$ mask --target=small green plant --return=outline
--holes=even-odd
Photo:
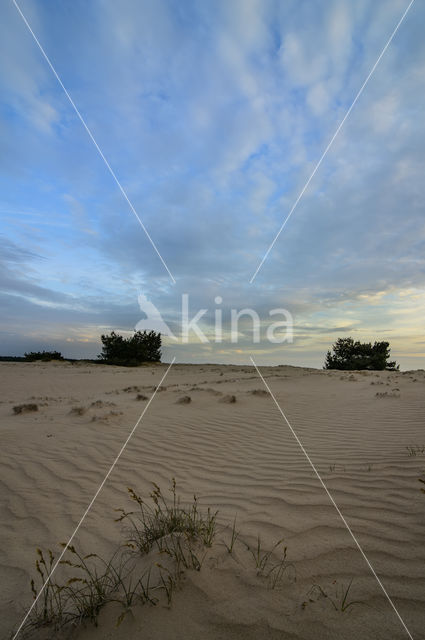
[[[231,537],[230,542],[228,545],[225,541],[224,544],[229,554],[233,553],[234,546],[239,536],[239,532],[236,529],[236,518],[235,516],[231,532]]]
[[[206,551],[201,558],[198,554],[202,546],[198,543],[186,533],[173,533],[165,538],[162,543],[161,552],[167,554],[174,562],[178,573],[182,573],[184,569],[193,569],[199,572],[206,556]]]
[[[38,411],[38,405],[34,403],[26,403],[28,404],[23,404],[14,406],[13,409],[13,413],[16,415],[21,414]]]
[[[168,607],[171,605],[172,598],[174,590],[178,582],[178,579],[176,579],[176,575],[173,575],[169,569],[164,567],[160,564],[157,564],[157,566],[160,570],[160,577],[161,587],[164,591],[166,595]],[[164,579],[164,572],[166,577]]]
[[[254,560],[257,569],[259,573],[262,573],[272,552],[273,551],[265,552],[262,550],[261,539],[258,534],[257,541],[255,547],[251,547],[248,545],[246,545],[247,549],[251,554]],[[276,546],[281,542],[279,542],[274,546]]]
[[[272,565],[268,573],[269,585],[270,588],[273,589],[277,588],[281,583],[285,573],[289,569],[287,568],[292,568],[294,573],[294,580],[296,580],[295,573],[295,567],[292,563],[288,563],[286,559],[287,557],[287,547],[285,546],[283,550],[283,553],[276,563]]]
[[[131,611],[133,606],[139,603],[144,604],[150,603],[152,605],[157,605],[158,599],[152,595],[150,581],[151,569],[149,569],[139,578],[134,583],[134,576],[131,574],[123,579],[120,574],[119,580],[119,584],[121,588],[122,595],[117,596],[114,600],[123,606],[123,611],[118,617],[116,623],[117,628],[121,624],[127,614]]]
[[[185,507],[181,505],[177,495],[176,482],[173,477],[171,489],[172,501],[167,501],[163,495],[160,487],[154,483],[154,490],[149,494],[153,505],[146,502],[131,488],[127,488],[131,498],[138,506],[138,511],[126,511],[118,509],[121,515],[116,521],[120,522],[125,521],[131,523],[127,530],[127,544],[132,548],[136,548],[143,554],[148,553],[156,543],[159,550],[163,551],[166,537],[172,534],[184,534],[187,540],[198,541],[207,547],[211,547],[216,533],[216,522],[217,512],[213,513],[209,507],[204,515],[199,509],[197,496],[194,494],[192,504]]]
[[[424,455],[425,453],[425,445],[411,445],[406,447],[407,451],[409,457],[415,457],[419,455]]]
[[[365,604],[360,601],[356,600],[348,600],[349,591],[350,591],[353,580],[353,577],[347,585],[339,584],[334,580],[335,589],[335,593],[334,597],[328,597],[334,607],[336,611],[344,612],[351,606],[362,604]]]
[[[60,565],[68,565],[74,569],[75,573],[62,584],[54,582],[51,575],[55,566],[55,557],[52,551],[48,550],[48,557],[47,561],[41,549],[37,549],[36,570],[41,584],[38,590],[33,578],[31,582],[31,590],[36,603],[23,628],[23,632],[28,632],[38,628],[47,626],[56,632],[67,624],[77,624],[84,620],[91,620],[96,626],[100,609],[110,600],[111,594],[116,590],[120,578],[113,566],[114,556],[108,563],[96,554],[81,555],[73,546],[68,546],[67,551],[72,557],[60,561]]]
[[[34,608],[29,623],[35,627],[40,627],[48,625],[52,625],[56,631],[62,626],[66,606],[63,589],[54,583],[50,576],[55,563],[55,557],[50,549],[48,552],[48,558],[47,562],[41,549],[37,548],[37,558],[35,562],[36,571],[42,583],[45,587]],[[31,578],[31,590],[35,601],[37,598],[38,592],[35,584],[35,580]]]
[[[329,465],[329,471],[333,473],[334,472],[339,470],[340,471],[345,472],[346,470],[345,466],[341,464],[335,463]]]
[[[262,548],[260,536],[257,536],[257,541],[255,547],[250,547],[247,543],[246,548],[250,553],[254,560],[255,565],[257,569],[257,575],[266,577],[270,588],[274,589],[279,586],[285,573],[289,567],[295,568],[293,564],[287,562],[287,547],[284,545],[282,554],[277,561],[273,561],[273,556],[278,548],[283,544],[283,538],[276,543],[275,543],[271,549],[267,551]]]
[[[339,584],[335,579],[332,584],[334,588],[332,595],[325,591],[320,584],[313,584],[307,595],[309,600],[304,602],[301,605],[303,609],[307,606],[308,602],[314,602],[319,598],[326,598],[331,604],[335,611],[343,613],[349,609],[349,607],[356,605],[364,605],[367,603],[357,600],[348,600],[350,590],[353,582],[353,577],[347,585]]]
[[[69,546],[67,550],[71,555],[71,559],[61,560],[60,564],[71,566],[78,574],[66,582],[67,587],[73,585],[73,589],[68,589],[68,596],[76,615],[79,620],[90,620],[96,627],[101,608],[109,601],[119,586],[123,584],[122,575],[125,565],[121,560],[116,567],[114,562],[120,550],[113,555],[110,560],[106,561],[96,553],[91,553],[83,556],[74,546]],[[63,547],[67,546],[62,542]],[[80,585],[79,589],[76,585]]]

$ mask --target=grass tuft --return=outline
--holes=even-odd
[[[358,600],[349,600],[349,594],[353,581],[353,577],[347,584],[339,584],[336,579],[332,582],[333,590],[332,594],[324,590],[324,589],[321,585],[316,583],[312,585],[307,595],[308,601],[303,602],[301,606],[304,610],[308,603],[315,602],[320,598],[324,598],[330,602],[335,611],[342,613],[346,612],[351,607],[355,605],[366,605],[366,602]]]
[[[116,623],[118,627],[135,604],[148,604],[155,605],[158,601],[156,594],[159,590],[165,593],[167,604],[171,604],[172,596],[185,570],[200,571],[206,555],[206,549],[212,545],[216,534],[216,513],[208,509],[204,514],[199,508],[196,494],[190,506],[182,506],[177,495],[176,482],[173,478],[171,490],[171,501],[164,497],[159,486],[154,483],[149,502],[145,502],[132,488],[128,488],[129,496],[139,509],[130,512],[119,508],[121,515],[116,521],[128,523],[127,537],[107,561],[96,553],[83,554],[73,545],[69,545],[60,564],[68,575],[60,585],[51,575],[55,565],[55,555],[50,549],[45,555],[41,549],[36,550],[36,577],[30,584],[32,595],[36,603],[22,630],[26,636],[41,628],[51,630],[53,638],[64,626],[77,626],[84,621],[89,621],[97,627],[99,615],[104,606],[111,602],[121,603],[122,609]],[[136,553],[145,556],[154,549],[170,558],[172,569],[154,563],[159,572],[157,580],[152,584],[150,567],[140,576],[136,567]]]
[[[126,511],[119,509],[121,516],[117,518],[118,522],[125,521],[129,523],[127,530],[127,544],[138,549],[143,554],[147,554],[156,545],[159,551],[163,551],[167,541],[167,536],[178,534],[183,534],[189,542],[201,542],[207,547],[211,547],[216,533],[216,522],[217,512],[212,512],[209,507],[205,515],[199,509],[197,496],[194,494],[192,504],[186,507],[182,506],[176,492],[176,482],[173,477],[171,489],[171,502],[165,499],[159,486],[154,483],[154,489],[150,495],[152,504],[145,502],[132,488],[128,488],[129,496],[138,506],[137,511]]]
[[[236,518],[235,516],[231,532],[231,538],[229,543],[228,545],[225,541],[224,544],[229,554],[233,553],[234,546],[239,536],[239,531],[237,531],[236,526]]]
[[[270,588],[274,589],[280,586],[285,573],[291,567],[294,572],[294,580],[296,580],[295,575],[295,566],[291,563],[287,563],[287,546],[282,547],[284,540],[282,539],[275,543],[270,550],[263,550],[260,536],[257,536],[257,541],[255,547],[246,546],[247,550],[251,555],[254,560],[257,571],[257,575],[266,577]],[[274,558],[278,549],[281,551],[277,558]]]
[[[411,445],[406,447],[407,453],[409,457],[414,457],[425,454],[425,445]]]
[[[26,403],[28,404],[23,404],[14,406],[13,409],[13,413],[16,415],[24,413],[34,412],[38,411],[38,405],[34,403]]]

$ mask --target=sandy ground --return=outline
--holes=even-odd
[[[117,629],[116,612],[111,606],[102,613],[98,628],[88,625],[72,635],[79,640],[139,638],[151,640],[186,639],[408,639],[407,634],[269,395],[253,367],[174,364],[76,537],[75,544],[86,551],[108,552],[122,537],[114,509],[129,506],[128,485],[147,497],[154,481],[166,489],[175,476],[182,499],[189,500],[195,491],[202,505],[217,509],[220,526],[236,519],[241,538],[231,557],[222,542],[230,532],[221,528],[201,572],[188,571],[169,608],[162,599],[157,606],[136,607]],[[166,364],[132,369],[80,364],[4,363],[0,365],[1,403],[0,637],[8,638],[31,603],[30,579],[34,574],[35,548],[59,550],[58,543],[68,539],[146,403],[138,394],[149,397],[165,371]],[[418,448],[412,456],[405,447],[425,445],[425,372],[340,373],[282,366],[261,369],[266,379],[397,608],[414,639],[425,638],[425,497],[417,480],[425,471],[425,454]],[[278,588],[272,590],[250,561],[242,541],[252,544],[259,533],[265,549],[284,536],[291,568]],[[334,610],[331,599],[353,579],[348,600],[361,601],[343,612]],[[38,411],[14,415],[13,407],[22,403],[37,403]],[[186,405],[177,401],[186,394],[192,401]]]

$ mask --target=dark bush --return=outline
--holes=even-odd
[[[64,360],[64,359],[61,353],[57,351],[44,351],[40,352],[30,352],[24,354],[25,360],[30,362],[39,360],[43,361],[60,360]]]
[[[388,361],[390,354],[389,342],[376,342],[372,345],[371,343],[361,343],[350,338],[339,338],[333,346],[333,353],[327,352],[324,368],[327,369],[350,370],[398,370],[399,368],[395,361]]]
[[[144,362],[159,362],[161,357],[161,334],[154,331],[137,331],[131,338],[126,338],[112,331],[110,335],[102,335],[101,339],[103,346],[99,358],[106,363],[124,366],[136,366]]]
[[[31,412],[38,411],[38,405],[34,403],[27,403],[29,404],[25,404],[17,405],[13,407],[13,411],[15,415],[25,413]]]

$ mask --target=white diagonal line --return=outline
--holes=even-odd
[[[403,21],[414,1],[415,0],[411,0],[388,40],[364,82],[355,97],[344,117],[321,156],[314,169],[297,198],[269,247],[263,257],[256,270],[250,280],[251,285],[262,266],[298,204],[329,150],[338,134],[351,112],[383,56]]]
[[[64,92],[70,103],[85,129],[106,166],[120,190],[135,217],[146,235],[148,239],[174,284],[177,282],[173,276],[150,235],[117,177],[95,139],[92,133],[74,102],[71,97],[38,39],[32,29],[23,13],[15,0],[12,1],[32,36],[46,61]]]
[[[308,461],[314,472],[327,494],[330,500],[351,536],[363,557],[373,574],[397,616],[404,628],[410,639],[410,640],[414,640],[406,625],[382,583],[347,522],[321,477],[308,454],[286,416],[257,366],[253,358],[250,356],[251,361],[278,409],[292,433],[297,442]]]
[[[119,452],[102,481],[71,536],[62,551],[36,597],[12,639],[15,640],[20,632],[27,619],[45,588],[80,527],[90,510],[126,447],[153,400],[158,390],[168,373],[174,363],[176,358],[174,357],[161,379],[134,426],[121,448]]]

